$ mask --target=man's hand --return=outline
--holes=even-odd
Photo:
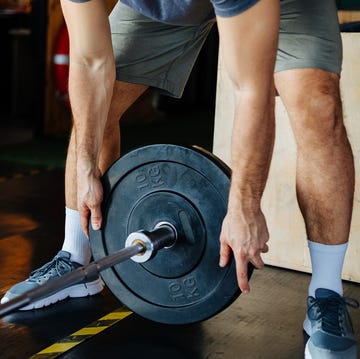
[[[77,180],[78,186],[77,192],[78,194],[78,208],[80,216],[80,220],[81,226],[83,230],[87,237],[89,237],[89,219],[91,216],[91,224],[94,230],[98,230],[101,228],[102,222],[101,204],[103,199],[103,188],[100,179],[100,170],[96,175],[92,174],[87,175],[78,172]]]
[[[237,278],[240,290],[244,293],[248,293],[250,289],[248,281],[248,263],[250,262],[258,269],[264,268],[264,263],[261,257],[261,253],[266,253],[268,250],[267,242],[269,238],[268,230],[264,216],[261,211],[246,218],[241,213],[228,212],[223,222],[222,229],[220,236],[220,266],[223,267],[227,265],[231,256],[232,251],[236,262],[236,268]]]

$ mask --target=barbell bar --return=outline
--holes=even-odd
[[[155,256],[158,250],[174,244],[176,239],[176,230],[171,224],[163,223],[150,232],[144,231],[134,232],[129,235],[126,247],[101,259],[92,262],[87,265],[83,266],[50,281],[40,286],[28,291],[21,295],[12,299],[4,304],[0,304],[0,318],[35,301],[51,295],[58,291],[79,283],[94,275],[98,274],[102,271],[131,258],[137,262],[144,262]]]

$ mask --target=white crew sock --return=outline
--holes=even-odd
[[[324,288],[332,290],[343,296],[342,275],[343,264],[348,244],[348,243],[337,245],[327,245],[314,242],[308,240],[308,246],[309,248],[312,266],[312,276],[309,287],[309,295],[315,297],[315,290],[318,288]]]
[[[80,222],[80,216],[78,211],[65,207],[65,237],[63,245],[62,250],[69,252],[71,255],[71,261],[79,263],[85,265],[89,263],[91,255],[89,240],[84,233],[81,227]]]

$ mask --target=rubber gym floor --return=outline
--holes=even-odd
[[[177,326],[154,323],[130,312],[106,289],[100,294],[86,298],[70,299],[40,310],[15,312],[0,319],[0,355],[1,359],[44,358],[121,358],[125,359],[152,358],[191,359],[235,359],[239,358],[292,359],[303,358],[303,347],[302,324],[305,312],[305,298],[310,278],[308,274],[267,266],[261,271],[255,271],[251,280],[251,294],[242,295],[229,307],[217,315],[201,323]],[[30,271],[42,265],[53,257],[61,247],[63,236],[64,208],[64,165],[66,150],[66,140],[47,138],[26,138],[26,132],[20,144],[8,140],[13,137],[19,139],[22,134],[17,130],[3,130],[1,136],[3,143],[0,148],[0,297],[14,284],[25,279]],[[148,143],[175,143],[188,145],[196,144],[211,150],[212,140],[212,127],[204,116],[195,112],[190,115],[176,116],[171,122],[164,120],[149,124],[123,128],[123,151]],[[360,284],[344,282],[345,296],[360,299]],[[360,340],[360,310],[350,310],[357,335]]]

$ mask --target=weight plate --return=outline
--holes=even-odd
[[[225,268],[219,268],[219,237],[223,218],[226,214],[230,175],[229,168],[212,154],[200,148],[190,148],[173,145],[150,145],[133,150],[116,161],[102,178],[104,188],[103,213],[103,227],[101,231],[93,231],[90,227],[90,241],[95,261],[123,248],[127,237],[130,233],[142,230],[152,231],[157,224],[165,221],[174,225],[178,232],[178,239],[172,247],[159,250],[155,257],[144,263],[137,263],[131,260],[124,262],[102,272],[102,277],[108,287],[119,300],[137,314],[153,321],[170,324],[187,324],[207,319],[224,309],[234,301],[240,293],[236,278],[235,264],[234,260]],[[249,267],[249,279],[253,268]]]

